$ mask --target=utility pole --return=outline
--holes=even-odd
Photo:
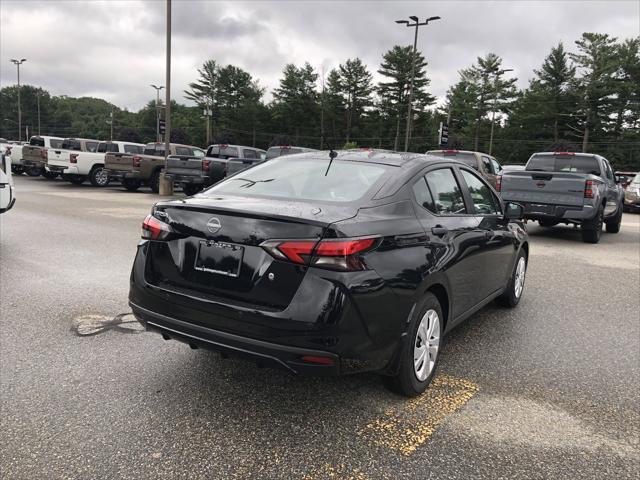
[[[13,59],[9,60],[17,66],[17,76],[18,98],[18,128],[19,136],[18,141],[21,142],[22,135],[21,124],[21,108],[20,85],[20,65],[26,61],[24,58],[20,60]]]
[[[166,169],[167,159],[170,154],[171,122],[171,36],[171,0],[166,0],[166,78],[165,83],[166,87],[165,91],[166,95],[165,108],[165,171]],[[159,191],[160,195],[167,196],[173,195],[173,182],[171,177],[166,177],[164,171],[159,178]]]
[[[41,134],[41,130],[40,113],[40,92],[38,92],[37,95],[37,106],[38,126],[38,136],[42,135]]]
[[[164,88],[164,86],[158,86],[151,84],[152,85],[149,85],[155,89],[157,94],[156,101],[156,140],[159,144],[161,142],[160,131],[159,133],[160,115],[160,90]]]
[[[491,125],[490,134],[489,155],[493,154],[492,153],[492,148],[494,132],[495,115],[496,111],[497,104],[498,88],[498,84],[499,76],[507,72],[513,71],[513,69],[501,69],[503,70],[498,70],[494,72],[495,76],[494,93],[494,99],[492,111]]]
[[[324,134],[324,118],[325,96],[325,68],[322,64],[321,71],[322,75],[321,80],[322,84],[321,103],[321,127],[320,146],[320,150],[324,149],[323,148]]]
[[[113,129],[114,119],[113,104],[112,107],[110,114],[110,141],[113,141]]]
[[[407,110],[407,116],[404,151],[408,151],[410,135],[413,100],[413,95],[417,49],[418,30],[420,26],[426,26],[431,21],[439,20],[442,17],[436,16],[427,18],[424,22],[420,23],[418,16],[411,16],[408,18],[414,22],[413,24],[406,20],[396,20],[396,23],[400,24],[404,24],[408,27],[414,27],[415,29],[413,49],[411,75],[409,93],[409,98]]]
[[[208,101],[203,112],[206,119],[206,146],[208,147],[210,143],[210,134],[211,130],[210,125],[210,119],[212,116],[213,112],[208,103]]]

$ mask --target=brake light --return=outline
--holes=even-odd
[[[76,164],[77,162],[77,158],[79,154],[75,153],[71,153],[70,156],[70,163]]]
[[[497,192],[500,192],[501,190],[502,175],[496,175],[496,183],[495,188]]]
[[[359,254],[371,249],[375,244],[378,238],[363,238],[359,239],[322,240],[318,242],[314,240],[298,240],[268,241],[262,244],[263,248],[276,258],[287,260],[298,264],[345,271],[365,270],[366,266]]]
[[[150,214],[146,216],[143,222],[142,229],[142,238],[152,240],[161,240],[166,239],[173,230],[169,225],[159,220]]]
[[[44,160],[48,160],[48,153],[47,149],[42,149],[40,153],[41,158]]]
[[[459,150],[452,149],[448,149],[443,151],[444,154],[455,154],[459,153]]]
[[[141,161],[141,157],[139,156],[133,156],[132,159],[132,166],[139,169]]]
[[[335,363],[334,359],[328,357],[314,356],[304,356],[300,358],[303,362],[316,364],[323,365],[335,365]]]
[[[590,199],[594,198],[594,187],[596,186],[596,182],[592,180],[585,180],[584,198],[590,198]]]
[[[212,160],[204,159],[202,162],[202,171],[204,172],[208,172],[210,167],[211,161]]]
[[[554,152],[554,155],[559,156],[575,155],[575,152],[568,152],[564,151],[562,152]]]

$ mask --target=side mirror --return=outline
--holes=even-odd
[[[504,218],[508,220],[521,220],[524,215],[524,208],[521,204],[510,202],[506,202],[504,207],[505,211]]]

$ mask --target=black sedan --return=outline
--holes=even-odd
[[[260,364],[281,367],[293,373],[333,375],[372,370],[388,376],[396,390],[408,396],[423,393],[434,374],[444,334],[492,300],[514,308],[522,296],[529,249],[527,233],[521,221],[522,209],[518,204],[503,204],[492,188],[472,169],[459,162],[426,155],[351,151],[347,152],[315,152],[281,157],[245,170],[190,198],[158,202],[145,220],[131,277],[130,304],[138,320],[148,329],[192,345],[250,357]]]

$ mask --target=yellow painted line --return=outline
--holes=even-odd
[[[470,400],[479,390],[479,386],[469,381],[446,375],[440,375],[435,377],[426,392],[420,396],[387,409],[382,416],[375,419],[358,431],[358,436],[378,446],[386,447],[408,457],[421,445],[426,442],[443,422],[447,416],[455,412]]]

